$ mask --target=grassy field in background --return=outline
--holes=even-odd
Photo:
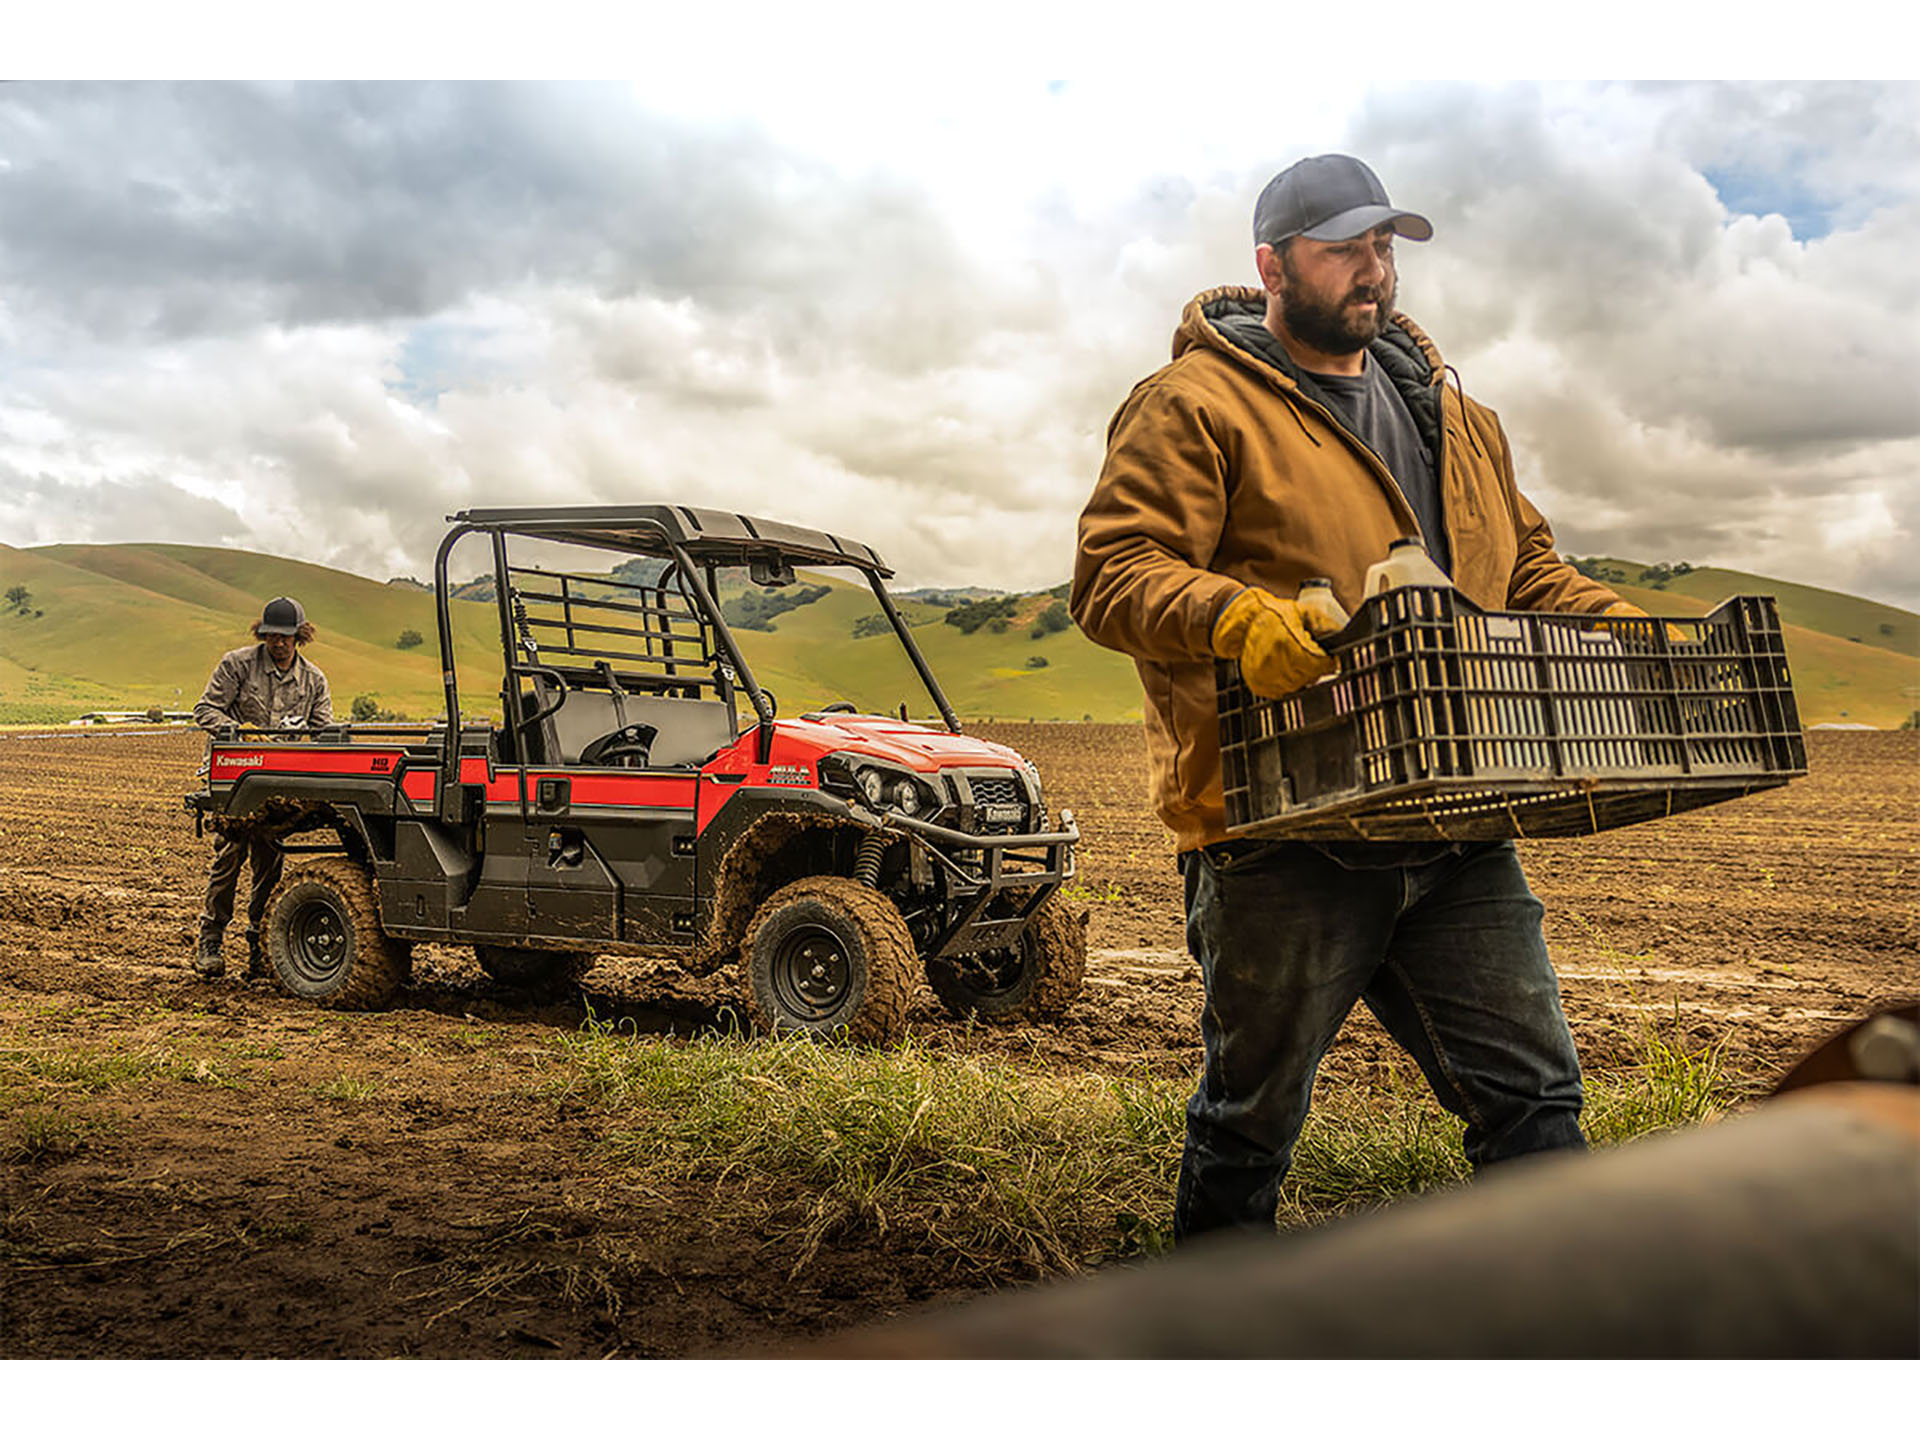
[[[242,643],[263,599],[280,593],[300,597],[320,634],[309,655],[328,674],[341,715],[356,695],[374,694],[384,708],[422,720],[443,708],[430,594],[307,563],[236,550],[174,545],[62,545],[17,549],[0,545],[0,591],[24,584],[32,594],[28,612],[0,611],[0,723],[58,723],[90,709],[190,708],[220,654]],[[1729,571],[1702,568],[1657,590],[1625,582],[1616,588],[1654,613],[1698,614],[1730,594],[1764,593],[1779,600],[1803,723],[1851,722],[1891,728],[1920,705],[1920,615],[1831,592]],[[1093,645],[1073,628],[1034,638],[1033,619],[1053,596],[1023,595],[1005,631],[962,634],[935,606],[903,601],[918,642],[956,711],[968,718],[1123,721],[1139,719],[1142,697],[1131,660]],[[828,583],[830,595],[779,617],[772,632],[737,632],[749,662],[789,716],[844,698],[867,710],[929,716],[933,705],[892,636],[853,637],[854,623],[878,608],[864,585],[832,575],[801,575],[803,583]],[[464,706],[492,713],[500,665],[496,612],[490,603],[460,602],[453,609]],[[427,643],[406,651],[395,646],[404,629],[418,630]],[[478,570],[482,555],[461,551],[454,573]],[[1633,561],[1603,561],[1635,577],[1644,567]]]

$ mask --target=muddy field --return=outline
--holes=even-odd
[[[645,1032],[687,1034],[712,1025],[733,994],[730,974],[696,982],[657,962],[603,959],[588,977],[585,998],[541,1004],[492,984],[464,950],[420,949],[413,986],[383,1015],[329,1015],[280,994],[269,982],[199,981],[186,967],[208,852],[179,806],[201,752],[195,735],[0,737],[0,1078],[11,1128],[0,1164],[0,1353],[9,1356],[664,1356],[779,1348],[960,1291],[944,1271],[875,1239],[839,1245],[794,1279],[763,1236],[717,1224],[698,1185],[635,1197],[603,1184],[587,1162],[605,1115],[542,1092],[535,1081],[556,1035],[578,1030],[590,1005]],[[1738,1088],[1758,1095],[1813,1043],[1875,1008],[1915,998],[1920,875],[1920,735],[1823,732],[1810,736],[1811,777],[1781,791],[1595,838],[1524,846],[1584,1060],[1591,1069],[1630,1063],[1649,1024],[1686,1045],[1720,1046]],[[1197,1063],[1198,972],[1184,953],[1172,849],[1144,803],[1144,756],[1131,726],[981,726],[1037,760],[1087,836],[1076,893],[1092,912],[1087,992],[1059,1025],[967,1034],[945,1024],[929,993],[912,1014],[931,1047],[991,1050],[1022,1066],[1184,1075]],[[1386,1041],[1357,1016],[1328,1061],[1332,1080],[1363,1080],[1387,1060]],[[588,1249],[625,1256],[618,1292],[582,1292],[565,1260]]]

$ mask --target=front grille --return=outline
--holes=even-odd
[[[976,807],[991,804],[1014,804],[1023,803],[1025,798],[1018,783],[1010,775],[1002,778],[974,777],[970,783]]]
[[[960,813],[961,828],[975,834],[1006,834],[1023,832],[1027,827],[1030,817],[1028,798],[1020,777],[1002,769],[965,772],[962,788],[963,802]]]

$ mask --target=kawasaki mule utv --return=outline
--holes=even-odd
[[[342,725],[311,733],[223,731],[210,745],[205,788],[186,799],[198,818],[219,828],[298,835],[266,920],[268,956],[284,989],[333,1008],[379,1008],[407,980],[415,941],[470,944],[489,976],[530,987],[577,979],[596,954],[676,952],[696,974],[739,961],[747,1005],[761,1026],[884,1042],[899,1034],[921,968],[948,1011],[990,1019],[1058,1015],[1080,991],[1085,967],[1084,926],[1054,893],[1072,874],[1078,833],[1069,811],[1050,823],[1037,770],[1011,748],[965,735],[882,580],[892,573],[869,547],[822,532],[709,509],[656,506],[481,509],[457,514],[437,556],[434,588],[447,713],[434,726]],[[777,719],[775,695],[756,680],[719,605],[723,572],[736,587],[792,585],[796,566],[857,571],[866,581],[944,725],[938,727],[836,701],[797,718]],[[488,546],[503,665],[498,716],[463,716],[456,673],[454,606],[447,566],[455,542],[472,535]],[[521,564],[530,548],[543,558],[614,552],[610,574]]]

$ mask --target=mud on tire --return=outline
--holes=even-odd
[[[1074,915],[1057,894],[1047,899],[1023,931],[1017,946],[998,951],[930,960],[927,967],[928,981],[945,1008],[956,1017],[974,1016],[988,1022],[1008,1022],[1031,1018],[1054,1018],[1063,1013],[1081,991],[1084,981],[1086,954],[1084,917]]]
[[[915,981],[913,940],[894,902],[860,881],[836,875],[802,879],[778,890],[761,903],[747,928],[741,954],[746,1002],[758,1026],[776,1033],[802,1032],[882,1045],[900,1036]]]
[[[377,1009],[387,1004],[409,976],[411,948],[385,935],[380,927],[372,877],[356,862],[342,858],[326,858],[288,867],[270,899],[265,924],[268,955],[280,985],[290,993],[330,1008],[353,1010]]]
[[[594,957],[587,953],[479,944],[474,945],[476,959],[484,973],[499,983],[535,991],[558,989],[579,982],[591,966]]]

